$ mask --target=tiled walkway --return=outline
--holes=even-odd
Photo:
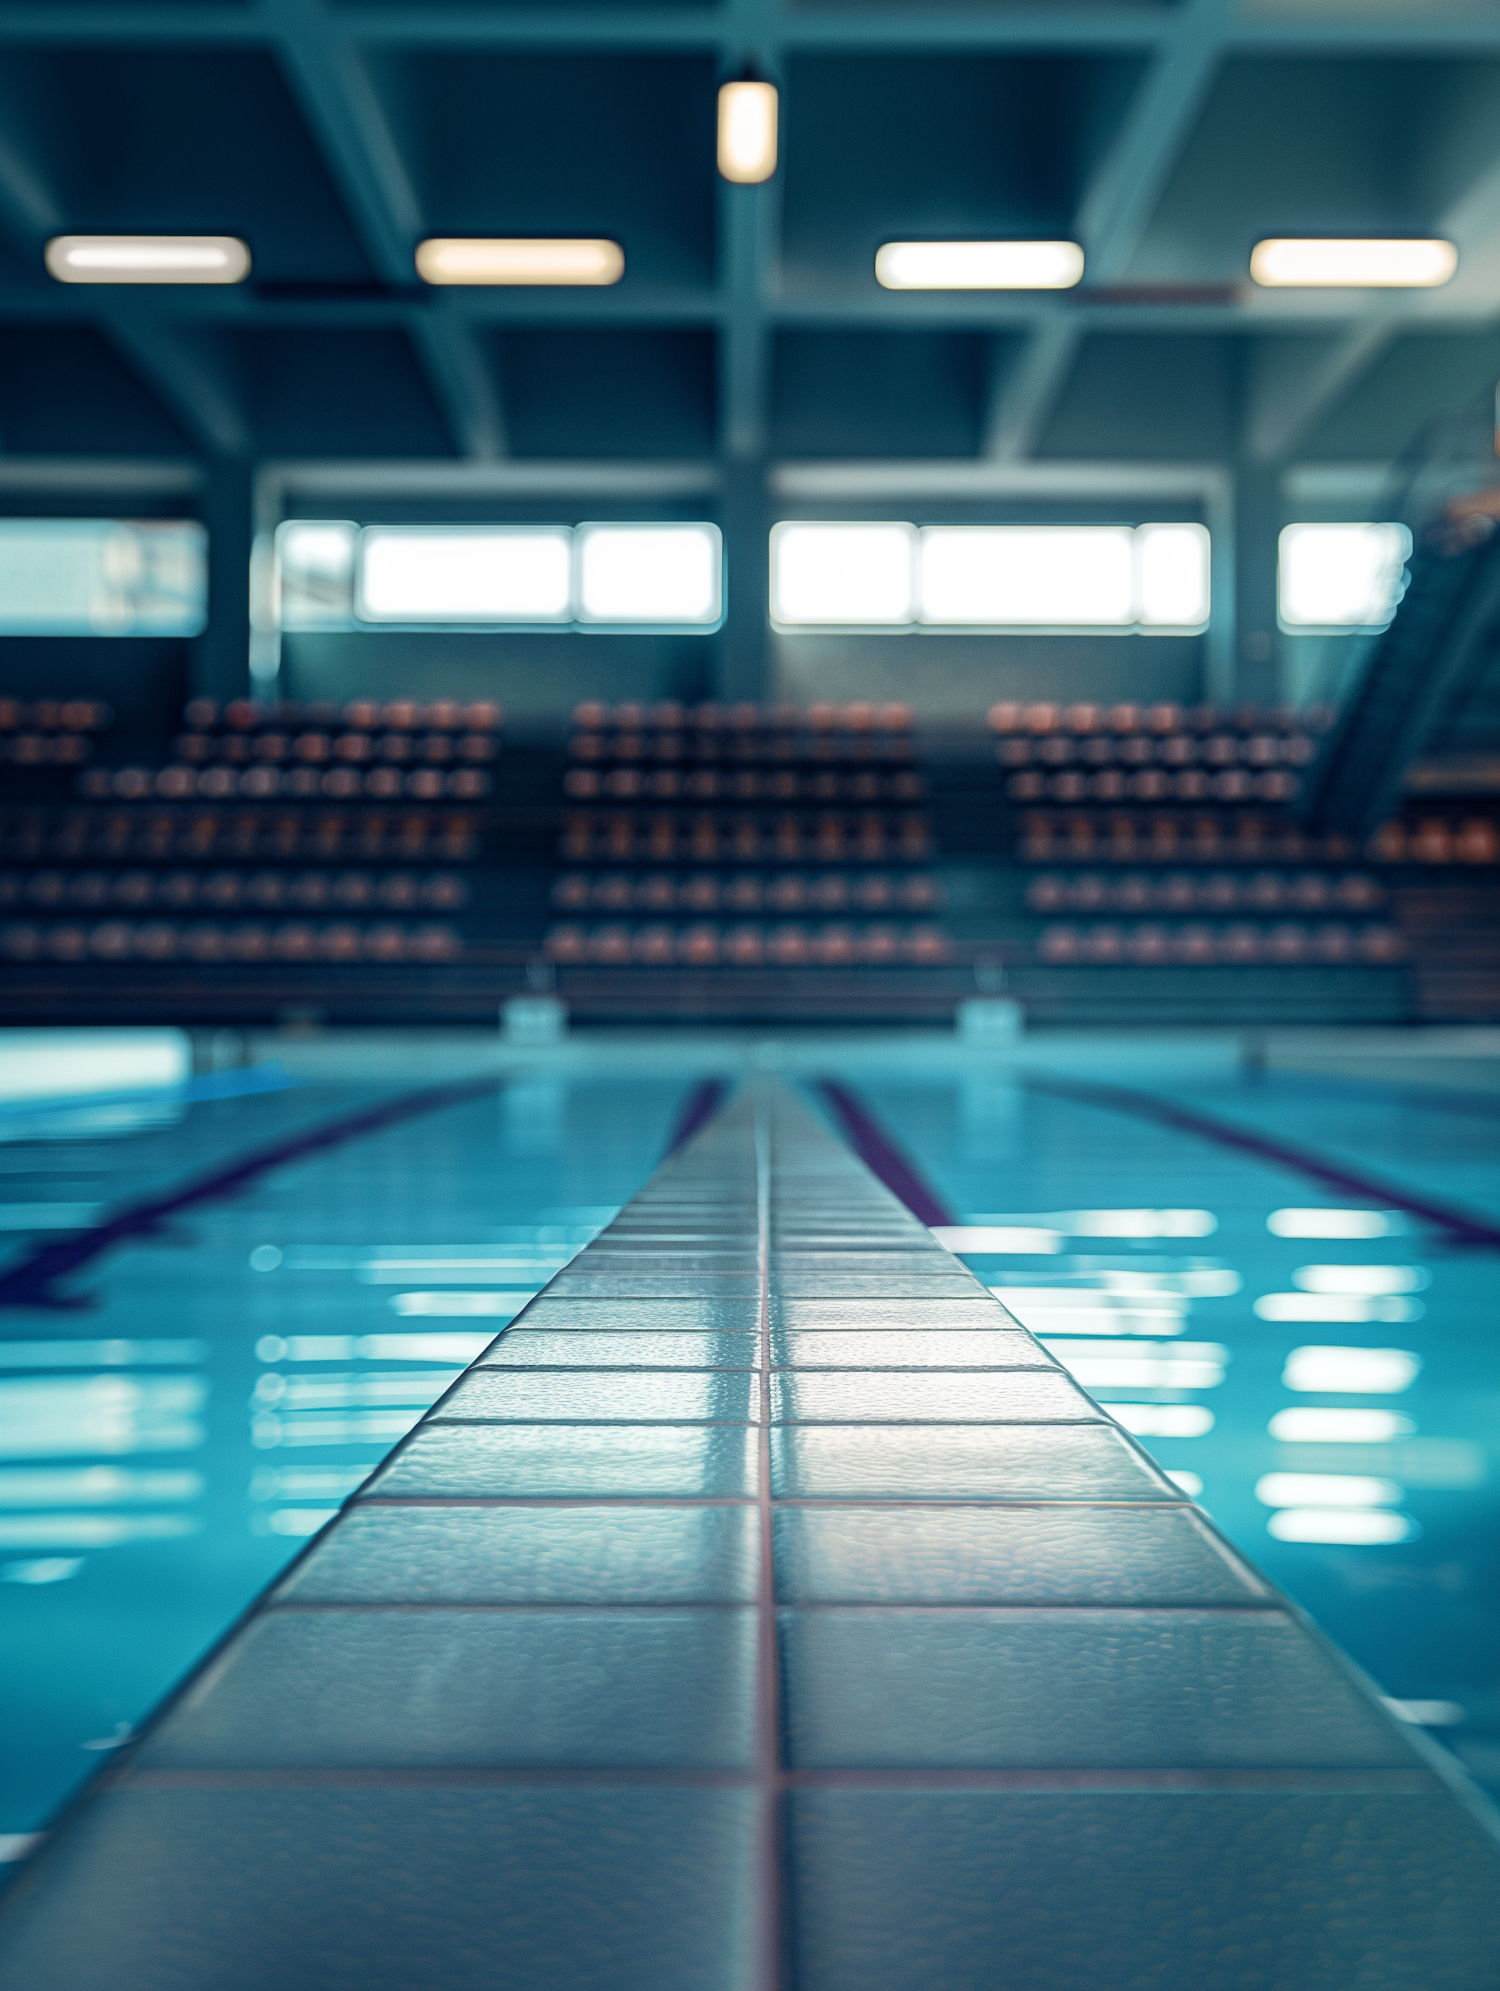
[[[23,1991],[261,1991],[261,1987],[826,1991],[1203,1991],[1252,1983],[1316,1991],[1488,1991],[1500,1925],[1500,1846],[1459,1785],[977,1282],[784,1089],[763,1081],[745,1091],[517,1318],[63,1824],[0,1907],[0,1975]]]

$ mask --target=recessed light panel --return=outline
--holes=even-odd
[[[888,290],[1059,289],[1074,287],[1084,274],[1083,248],[1070,241],[1021,241],[939,241],[887,243],[877,251],[875,270],[877,281]]]
[[[600,624],[644,624],[713,627],[722,615],[722,543],[719,528],[712,523],[696,522],[677,525],[583,524],[576,528],[579,621]]]
[[[228,236],[100,236],[66,235],[53,238],[45,247],[45,265],[57,281],[79,284],[236,284],[246,279],[252,266],[248,246],[240,239]]]
[[[785,523],[774,526],[771,537],[771,601],[773,622],[785,627],[900,627],[911,623],[917,611],[916,573],[917,531],[908,523]]]
[[[442,528],[438,529],[372,527],[361,533],[356,610],[362,621],[386,623],[540,623],[571,619],[571,535],[567,529]]]
[[[607,286],[618,282],[624,274],[624,255],[620,244],[605,238],[430,238],[419,245],[416,252],[417,273],[429,284],[447,286]]]
[[[1278,615],[1281,628],[1290,633],[1333,633],[1384,628],[1389,623],[1400,597],[1404,565],[1411,551],[1411,532],[1401,523],[1319,523],[1290,524],[1280,532],[1278,548]]]
[[[1257,284],[1267,287],[1436,287],[1447,283],[1457,271],[1458,254],[1455,245],[1443,239],[1269,238],[1256,244],[1250,259],[1250,275]]]
[[[718,170],[725,179],[738,184],[755,184],[769,179],[776,171],[778,138],[778,94],[772,85],[762,82],[735,82],[722,86],[718,100]]]

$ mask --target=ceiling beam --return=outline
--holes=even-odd
[[[414,245],[425,231],[420,200],[359,52],[319,0],[260,0],[260,17],[274,28],[288,76],[315,141],[379,280],[396,291],[412,292],[417,283],[413,262]],[[485,458],[505,453],[505,427],[500,400],[483,351],[471,333],[441,301],[422,296],[399,314],[425,379],[456,448],[464,456]]]
[[[995,462],[1016,463],[1034,454],[1047,420],[1074,365],[1086,329],[1079,319],[1059,314],[1030,333],[1020,356],[1011,360],[1008,340],[997,336],[992,354],[990,393],[981,452]]]
[[[135,310],[117,308],[100,319],[100,330],[138,377],[142,378],[206,457],[216,459],[249,457],[254,449],[253,429],[223,356],[208,343],[215,336],[169,323]]]
[[[1251,352],[1243,425],[1243,452],[1253,463],[1268,464],[1289,460],[1312,435],[1320,422],[1390,346],[1398,329],[1382,317],[1323,339],[1263,339]]]

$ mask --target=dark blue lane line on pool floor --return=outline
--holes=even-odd
[[[59,1291],[57,1285],[121,1242],[159,1235],[169,1219],[187,1210],[231,1197],[274,1169],[417,1118],[494,1093],[505,1083],[502,1076],[493,1075],[406,1093],[263,1147],[169,1192],[126,1206],[97,1226],[39,1246],[0,1277],[0,1308],[78,1310],[94,1304],[88,1297]]]
[[[921,1222],[930,1227],[951,1226],[957,1220],[912,1161],[885,1130],[853,1090],[838,1081],[826,1078],[816,1081],[816,1089],[826,1101],[851,1148],[877,1178]]]
[[[663,1161],[673,1156],[704,1127],[717,1111],[728,1091],[727,1081],[717,1078],[701,1081],[688,1095],[663,1152]]]
[[[1305,1147],[1276,1138],[1160,1096],[1128,1088],[1026,1072],[1019,1082],[1030,1090],[1146,1120],[1304,1175],[1337,1195],[1356,1199],[1374,1206],[1398,1209],[1441,1233],[1448,1244],[1494,1250],[1500,1247],[1500,1228],[1484,1218],[1331,1159]]]

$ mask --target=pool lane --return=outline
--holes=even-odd
[[[0,1309],[0,1850],[13,1853],[369,1472],[512,1312],[603,1224],[653,1168],[690,1096],[686,1081],[573,1083],[523,1077],[464,1096],[386,1085],[308,1085],[230,1099],[81,1103],[0,1125],[0,1198],[12,1225],[0,1247],[0,1291],[45,1302]],[[56,1232],[23,1228],[30,1207],[45,1221],[64,1204],[98,1224],[125,1207],[135,1216],[106,1234],[108,1248],[55,1257]]]
[[[1473,1236],[1495,1207],[1500,1122],[1491,1111],[1455,1112],[1449,1099],[1366,1081],[1301,1081],[1289,1075],[1152,1086],[1165,1111],[1146,1116],[1084,1089],[1052,1090],[977,1073],[965,1082],[860,1085],[863,1103],[959,1220],[952,1241],[987,1284],[1212,1512],[1218,1523],[1349,1650],[1386,1692],[1500,1792],[1500,1373],[1500,1253]],[[1383,1200],[1360,1203],[1273,1156],[1278,1145],[1327,1160],[1330,1170],[1396,1188],[1402,1199],[1474,1219],[1467,1237]],[[1246,1130],[1254,1141],[1226,1143],[1193,1130],[1194,1120]]]

